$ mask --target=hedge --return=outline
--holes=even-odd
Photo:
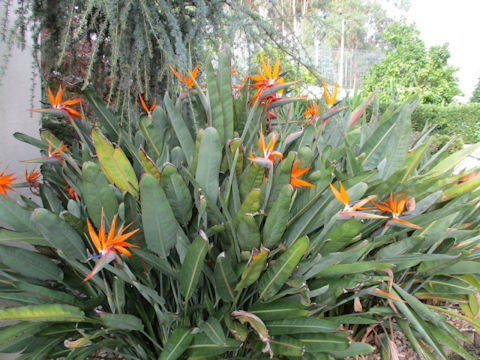
[[[434,134],[453,136],[458,136],[462,137],[465,143],[471,143],[480,142],[480,104],[474,103],[468,104],[455,104],[445,105],[419,104],[412,116],[412,123],[415,130],[421,131],[426,123],[430,125],[437,125]]]

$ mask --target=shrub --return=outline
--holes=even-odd
[[[416,130],[422,130],[427,123],[430,126],[437,125],[434,133],[451,136],[457,136],[462,137],[465,143],[473,143],[480,142],[480,104],[470,104],[453,104],[446,106],[442,105],[420,104],[412,115],[412,124]]]
[[[456,341],[468,339],[446,321],[443,301],[459,302],[464,317],[478,329],[480,322],[476,317],[478,286],[478,177],[451,176],[452,167],[477,147],[463,150],[438,161],[440,153],[430,156],[426,136],[412,144],[410,116],[417,103],[412,100],[367,122],[360,117],[371,98],[355,109],[329,108],[324,101],[309,108],[311,116],[274,110],[297,99],[283,97],[277,92],[288,87],[268,67],[256,78],[257,100],[248,105],[251,95],[246,85],[233,98],[229,57],[222,53],[216,70],[206,61],[207,93],[186,80],[187,90],[176,100],[165,94],[155,109],[145,103],[146,116],[117,117],[91,90],[85,95],[97,116],[96,123],[70,118],[79,138],[66,148],[48,131],[40,131],[40,140],[18,133],[16,137],[43,150],[46,156],[40,159],[43,182],[25,184],[39,190],[41,205],[24,197],[18,204],[0,195],[0,216],[12,229],[0,229],[0,240],[30,242],[37,251],[0,244],[1,281],[0,298],[11,300],[16,305],[0,310],[0,319],[20,321],[1,330],[0,346],[3,351],[23,351],[22,359],[35,357],[83,359],[99,349],[109,350],[127,359],[229,358],[244,359],[271,357],[314,359],[344,358],[373,351],[365,341],[374,330],[378,344],[385,353],[394,354],[393,331],[403,331],[414,349],[424,357],[445,359],[444,344],[468,359],[472,358]],[[57,114],[64,109],[56,107],[44,111]],[[435,307],[422,301],[435,298]],[[0,183],[9,185],[11,177]]]

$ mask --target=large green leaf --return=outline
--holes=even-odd
[[[222,345],[226,344],[226,338],[219,320],[211,316],[207,321],[200,321],[199,325],[198,325],[201,330],[217,345]]]
[[[192,341],[193,337],[191,330],[185,327],[180,327],[175,329],[169,337],[159,358],[159,360],[175,360],[179,358],[185,351]]]
[[[120,314],[102,313],[100,315],[100,319],[105,326],[109,328],[124,330],[133,331],[143,331],[143,324],[141,320],[137,317],[133,315],[129,314]]]
[[[226,343],[222,345],[218,345],[213,342],[209,337],[204,334],[196,334],[188,348],[187,354],[188,358],[193,360],[197,359],[199,360],[218,356],[228,351],[234,350],[239,347],[241,343],[232,339],[227,339]]]
[[[84,320],[85,318],[84,312],[78,308],[70,305],[49,304],[45,305],[34,305],[8,308],[0,310],[0,320],[16,320],[21,321],[44,322],[79,322]]]
[[[319,333],[332,332],[336,331],[337,327],[336,325],[326,320],[313,318],[302,317],[298,318],[287,319],[275,321],[270,321],[266,323],[270,335],[294,334],[313,333]]]
[[[34,211],[31,216],[32,221],[36,226],[38,230],[45,238],[54,249],[60,249],[67,255],[84,262],[87,260],[85,243],[79,234],[68,224],[53,213],[45,209],[38,208]]]
[[[211,126],[203,131],[199,151],[199,158],[195,176],[196,180],[203,190],[213,201],[217,201],[219,190],[219,174],[222,155],[220,142],[218,133],[216,129]]]
[[[0,219],[10,227],[19,232],[28,232],[37,233],[37,230],[30,220],[31,211],[29,211],[19,206],[19,205],[3,196],[0,196]]]
[[[113,141],[117,141],[119,137],[119,127],[120,123],[118,118],[114,115],[112,111],[106,107],[97,94],[91,89],[87,89],[85,92],[85,96],[88,101],[92,107],[104,129],[105,129],[109,137]]]
[[[227,258],[227,257],[224,251],[218,255],[216,262],[214,273],[215,277],[215,286],[217,294],[225,301],[233,302],[235,299],[236,293],[234,289],[237,278],[236,274],[234,272],[231,264],[231,260]]]
[[[95,149],[103,170],[107,178],[121,190],[130,192],[134,197],[138,197],[138,181],[132,166],[130,162],[121,148],[113,146],[110,142],[101,132],[97,127],[93,127],[91,134],[94,142]]]
[[[293,187],[290,185],[285,185],[280,192],[277,199],[268,213],[263,230],[263,244],[268,248],[272,248],[276,246],[280,240],[286,228],[288,220],[290,207],[290,203],[293,192]]]
[[[292,337],[287,336],[278,336],[270,340],[271,349],[274,354],[279,355],[297,357],[301,357],[304,353],[305,349],[302,343],[298,340]]]
[[[166,92],[164,99],[164,103],[168,116],[171,125],[179,142],[188,164],[191,165],[193,161],[195,146],[192,136],[180,112],[174,105],[168,94]]]
[[[299,239],[287,249],[287,251],[280,256],[271,267],[268,268],[264,275],[260,278],[258,286],[259,286],[259,299],[267,300],[276,294],[288,279],[307,249],[309,244],[308,238],[306,236]]]
[[[15,242],[21,242],[28,243],[36,245],[41,245],[46,246],[50,245],[43,236],[37,235],[33,233],[25,232],[18,232],[1,228],[0,229],[0,242],[6,241]]]
[[[169,203],[176,218],[179,223],[186,226],[190,220],[192,215],[193,202],[192,201],[192,196],[183,178],[179,173],[176,167],[171,164],[166,164],[163,168],[160,182],[164,190]]]
[[[260,199],[261,193],[260,189],[253,189],[246,198],[238,211],[233,218],[233,223],[237,236],[238,244],[241,250],[249,251],[253,248],[258,248],[260,245],[260,230],[253,216],[260,210]]]
[[[326,333],[311,333],[309,334],[301,334],[294,336],[304,345],[306,352],[324,352],[344,350],[348,348],[349,344],[349,340],[347,338],[332,334]]]
[[[416,106],[416,102],[406,103],[389,118],[383,121],[381,125],[371,134],[361,149],[359,154],[366,153],[363,164],[366,169],[371,169],[379,165],[382,160],[386,158],[386,166],[384,178],[386,178],[397,170],[402,167],[406,159],[410,140],[409,132],[411,131],[410,116]]]
[[[277,300],[275,301],[266,303],[262,303],[258,302],[254,304],[249,308],[249,312],[259,317],[264,321],[279,320],[291,318],[297,318],[306,316],[308,312],[303,305],[299,302],[288,300]]]
[[[142,221],[144,233],[148,248],[163,258],[167,257],[172,247],[174,247],[176,242],[176,235],[178,231],[181,231],[170,206],[167,198],[157,179],[152,174],[145,174],[140,182]]]
[[[33,251],[25,250],[27,249],[0,245],[0,262],[6,265],[11,269],[25,276],[41,280],[54,280],[61,281],[63,278],[63,273],[60,267],[55,264],[52,260],[45,256]]]
[[[83,199],[87,208],[88,214],[90,218],[98,229],[99,227],[100,229],[102,209],[105,216],[106,225],[109,227],[114,216],[118,210],[118,202],[113,189],[111,185],[109,185],[99,166],[95,162],[85,162],[82,168],[82,191]]]
[[[180,291],[184,296],[186,301],[188,301],[197,287],[202,271],[206,254],[208,249],[208,240],[204,235],[199,235],[189,247],[180,271],[179,280],[180,278]]]

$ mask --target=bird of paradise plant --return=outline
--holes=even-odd
[[[266,64],[262,54],[261,56],[261,64],[263,72],[259,70],[255,70],[258,75],[249,75],[250,79],[256,82],[249,87],[251,88],[255,88],[257,89],[252,97],[249,102],[250,105],[253,104],[264,90],[274,85],[284,83],[284,73],[279,74],[280,60],[278,57],[272,70],[272,68],[269,57]],[[283,91],[279,91],[280,93]]]
[[[48,86],[48,94],[51,108],[35,109],[30,109],[30,111],[38,112],[51,113],[57,115],[65,116],[72,120],[74,116],[80,118],[82,117],[81,113],[75,109],[70,106],[75,105],[83,101],[84,100],[80,98],[72,99],[68,99],[62,102],[64,90],[60,85],[55,96],[54,97],[50,88]]]
[[[332,192],[336,199],[345,205],[343,210],[340,213],[338,217],[339,220],[348,219],[352,217],[358,218],[375,219],[386,218],[385,216],[369,213],[364,211],[372,208],[364,208],[363,206],[365,205],[376,197],[376,195],[371,195],[363,199],[357,201],[353,203],[350,203],[349,197],[341,181],[339,183],[339,191],[330,183],[330,188]]]
[[[272,168],[275,162],[275,158],[283,159],[283,155],[281,152],[273,150],[278,137],[276,134],[272,134],[268,145],[265,145],[265,140],[262,129],[260,129],[260,134],[258,142],[259,149],[263,151],[263,156],[257,157],[252,156],[247,159],[266,168]]]
[[[300,169],[299,168],[300,164],[301,166],[301,161],[296,162],[298,163],[293,164],[291,171],[290,178],[290,185],[294,186],[295,187],[302,187],[300,186],[309,187],[314,187],[315,185],[308,182],[304,180],[298,178],[312,168],[309,168],[311,167]]]
[[[155,109],[157,100],[155,98],[151,106],[149,108],[146,104],[141,94],[139,94],[139,99],[143,108],[146,113],[148,118],[151,118],[152,116],[153,110]]]
[[[317,116],[317,115],[321,110],[321,106],[318,106],[316,100],[311,101],[311,103],[306,105],[307,110],[302,114],[308,117],[308,121],[304,124],[306,125],[311,124],[316,120]]]
[[[386,223],[386,227],[390,225],[405,226],[417,229],[421,229],[422,227],[414,224],[405,220],[400,218],[401,215],[404,209],[405,204],[407,199],[407,195],[398,195],[394,196],[392,192],[390,195],[389,201],[382,201],[378,204],[372,201],[373,205],[379,209],[388,212],[392,212],[392,218]]]
[[[136,229],[124,234],[124,233],[131,224],[125,227],[121,226],[116,233],[116,227],[117,215],[114,216],[107,236],[105,231],[103,215],[103,211],[102,211],[100,228],[97,235],[89,220],[87,218],[87,226],[90,239],[98,253],[93,256],[99,259],[90,273],[85,277],[83,281],[86,281],[96,274],[109,263],[114,260],[119,258],[120,253],[130,257],[132,256],[130,252],[126,247],[138,247],[137,245],[131,244],[125,241],[141,229]]]
[[[4,168],[4,170],[0,172],[0,194],[2,194],[7,199],[6,190],[9,190],[14,191],[14,189],[9,186],[13,183],[13,181],[17,179],[17,177],[14,177],[14,174],[6,174],[4,173],[8,170]]]
[[[58,148],[52,150],[52,144],[51,140],[49,140],[48,145],[48,158],[62,158],[62,156],[61,152],[65,151],[67,149],[67,145],[61,145],[57,147]]]
[[[335,82],[334,88],[331,95],[329,94],[326,83],[326,80],[324,80],[323,83],[324,95],[326,103],[331,107],[335,104],[338,90],[338,84],[339,83]]]
[[[199,69],[199,66],[197,65],[188,76],[186,76],[182,74],[177,72],[172,66],[173,65],[169,65],[169,67],[175,76],[180,82],[185,84],[187,86],[187,90],[192,88],[194,87],[194,83],[197,77]],[[204,83],[198,85],[201,87],[207,85]]]

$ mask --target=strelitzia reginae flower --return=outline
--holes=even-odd
[[[7,169],[6,169],[0,172],[0,194],[1,194],[6,198],[7,198],[6,191],[7,190],[15,191],[10,186],[17,177],[14,177],[14,174],[5,174],[5,173]]]
[[[263,72],[259,70],[256,70],[257,75],[249,75],[250,79],[256,82],[249,87],[252,88],[258,88],[250,100],[249,105],[253,104],[264,90],[271,86],[279,84],[284,82],[283,74],[279,74],[280,58],[277,58],[272,70],[272,68],[269,57],[266,64],[262,54],[261,56],[261,63]],[[281,91],[278,92],[281,93]]]
[[[190,75],[186,76],[177,72],[171,65],[169,65],[170,69],[180,82],[185,84],[186,85],[188,89],[192,89],[194,87],[194,83],[196,79],[198,73],[199,67],[198,65],[194,68],[190,74]],[[206,85],[205,83],[198,85],[201,87]]]
[[[297,178],[302,175],[309,170],[310,170],[310,167],[306,168],[300,169],[299,168],[301,161],[296,162],[298,163],[293,164],[291,171],[290,184],[291,185],[295,187],[299,187],[303,186],[308,187],[314,187],[315,185],[301,179]]]
[[[260,134],[258,142],[259,149],[263,151],[263,156],[259,157],[252,157],[254,156],[248,158],[249,160],[266,168],[272,168],[275,162],[275,158],[283,158],[283,154],[281,152],[273,150],[277,139],[277,135],[273,133],[268,145],[265,145],[265,140],[262,129],[260,129]]]
[[[405,195],[403,196],[399,195],[395,196],[391,192],[389,201],[382,201],[378,204],[374,202],[372,202],[374,206],[381,210],[393,213],[392,214],[392,219],[389,220],[386,225],[408,227],[417,229],[421,229],[422,227],[414,224],[405,220],[400,218],[400,216],[403,211],[406,202],[407,196]]]
[[[58,115],[65,116],[72,120],[74,116],[80,118],[83,116],[78,111],[70,106],[80,103],[84,100],[79,98],[75,99],[69,99],[62,102],[62,100],[64,89],[60,86],[57,91],[55,98],[50,88],[48,90],[49,99],[51,107],[42,109],[30,109],[30,111],[52,113]]]
[[[336,189],[331,183],[329,184],[332,192],[336,199],[345,205],[343,210],[339,213],[338,219],[341,220],[348,219],[352,217],[359,218],[371,219],[375,219],[386,218],[385,216],[378,215],[365,212],[363,211],[368,209],[362,207],[376,197],[376,195],[372,195],[360,200],[353,203],[350,203],[349,197],[341,181],[339,183],[339,190]]]
[[[86,281],[96,274],[108,264],[112,261],[118,258],[120,253],[124,254],[131,257],[131,253],[125,247],[139,247],[124,241],[140,230],[138,229],[125,233],[124,233],[131,224],[125,227],[121,226],[116,233],[116,227],[117,215],[114,216],[110,229],[106,235],[103,217],[103,211],[102,211],[100,228],[97,235],[89,220],[87,218],[87,226],[90,238],[95,248],[99,253],[93,256],[99,259],[91,272],[87,275],[83,281]]]
[[[317,114],[321,111],[321,106],[318,106],[316,100],[312,101],[311,102],[311,103],[306,105],[307,109],[303,114],[304,115],[308,117],[308,121],[305,124],[305,125],[312,124],[315,120],[317,118]]]
[[[139,99],[144,110],[147,114],[147,117],[150,118],[152,117],[152,113],[156,106],[156,104],[157,100],[155,99],[150,107],[147,106],[141,94],[139,94]]]
[[[331,107],[332,106],[335,104],[338,90],[338,84],[339,83],[335,82],[334,88],[331,95],[329,93],[327,87],[325,79],[323,82],[324,95],[326,103]]]

